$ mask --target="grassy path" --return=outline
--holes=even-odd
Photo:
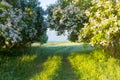
[[[42,68],[43,67],[41,71],[32,78],[29,80],[79,80],[76,78],[79,78],[75,75],[74,71],[67,58],[68,58],[68,56],[75,48],[75,46],[59,46],[55,47],[57,46],[53,46],[51,47],[47,47],[45,51],[43,52],[46,52],[48,56],[48,60],[47,60],[42,64]],[[53,59],[54,56],[58,57],[57,59]],[[48,65],[45,65],[46,64]]]
[[[51,57],[50,57],[44,62],[42,66],[42,70],[30,79],[31,80],[52,80],[53,77],[56,76],[56,71],[58,70],[61,63],[61,57],[57,56],[53,56]],[[39,65],[38,64],[38,66],[39,66]]]
[[[63,57],[61,65],[56,74],[58,75],[54,77],[53,80],[78,80],[78,77],[75,75],[74,70],[69,62],[69,60],[67,59],[69,55],[72,51],[73,50],[75,49],[71,46],[69,47],[64,47],[64,48],[59,50],[55,52],[55,55],[59,55],[59,56]]]
[[[57,44],[48,44],[41,46],[43,47],[38,46],[34,46],[29,49],[30,48],[21,51],[17,50],[15,50],[16,52],[14,53],[23,54],[21,55],[16,57],[12,57],[6,56],[3,60],[1,56],[0,57],[0,80],[78,80],[76,75],[75,74],[73,69],[68,60],[68,55],[75,51],[79,51],[83,50],[83,47],[77,44],[68,44],[64,43],[60,44],[55,43]]]
[[[41,46],[32,46],[31,48],[23,49],[22,51],[16,50],[16,52],[14,52],[22,55],[16,56],[4,56],[4,57],[0,55],[0,80],[120,80],[120,58],[108,57],[110,56],[100,50],[95,50],[97,51],[90,52],[91,49],[88,45],[86,49],[82,47],[84,46],[79,44],[62,43],[58,44],[56,43],[54,44],[47,44],[40,47]]]
[[[65,57],[62,61],[62,62],[61,66],[57,72],[57,76],[52,79],[55,80],[78,80],[78,77],[74,74],[74,70],[73,69],[69,63],[69,62]]]

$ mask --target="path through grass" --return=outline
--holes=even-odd
[[[20,50],[17,50],[13,53],[17,53],[22,55],[16,56],[4,56],[0,55],[0,80],[120,80],[120,61],[119,57],[117,58],[111,57],[105,53],[99,50],[92,52],[93,48],[89,46],[85,47],[81,44],[75,43],[49,43],[42,46],[39,46],[38,42],[37,44],[35,44],[37,43],[33,44],[31,48],[28,48]],[[5,53],[1,52],[0,53],[4,54]]]

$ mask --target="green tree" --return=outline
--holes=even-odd
[[[0,23],[1,21],[0,26],[0,47],[9,47],[9,48],[13,47],[17,47],[29,45],[32,43],[37,41],[38,42],[42,43],[42,44],[46,42],[47,41],[47,37],[46,33],[47,27],[45,26],[44,17],[43,18],[44,13],[43,9],[40,6],[40,2],[39,4],[38,0],[19,0],[15,1],[17,0],[10,1],[12,0],[7,0],[9,2],[6,2],[6,0],[3,0],[2,1],[0,5]],[[18,5],[16,7],[16,4],[20,4]],[[10,2],[11,4],[7,3]]]
[[[58,35],[64,34],[67,31],[69,33],[68,38],[69,40],[74,42],[79,40],[78,39],[78,38],[81,28],[84,26],[83,23],[88,22],[88,19],[85,13],[85,11],[91,4],[90,0],[74,0],[76,1],[70,0],[58,0],[58,2],[56,4],[50,5],[48,9],[47,8],[48,14],[48,26],[52,29],[56,30],[58,33]]]
[[[94,46],[98,46],[103,48],[107,51],[112,52],[110,53],[115,54],[119,53],[120,49],[119,44],[120,46],[120,35],[119,37],[120,33],[120,8],[119,10],[120,6],[120,2],[118,2],[111,0],[112,1],[104,0],[100,0],[98,1],[93,3],[93,6],[91,7],[87,10],[86,9],[86,14],[89,18],[89,22],[85,24],[84,28],[82,28],[82,30],[80,34],[80,40],[83,41],[88,42]]]

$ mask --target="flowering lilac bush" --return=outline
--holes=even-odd
[[[81,1],[76,1],[78,0],[72,1],[67,1],[67,2],[63,0],[63,3],[59,3],[58,1],[58,4],[50,6],[52,7],[47,9],[49,10],[48,21],[49,25],[48,26],[52,29],[56,29],[54,30],[58,31],[59,36],[60,34],[64,34],[67,31],[69,33],[68,38],[70,41],[74,41],[74,42],[78,40],[78,37],[80,33],[81,28],[85,25],[82,24],[88,21],[87,15],[86,17],[85,11],[88,6],[90,6],[90,2],[89,4],[90,1],[85,0]],[[86,3],[87,4],[82,4],[82,3]]]
[[[116,54],[118,51],[119,53],[120,37],[120,12],[119,14],[120,10],[120,2],[110,1],[96,1],[98,2],[94,2],[92,7],[90,9],[86,10],[86,14],[89,18],[89,23],[85,23],[85,25],[81,32],[80,36],[80,40],[82,41],[86,41],[93,45],[94,46],[100,46],[104,48],[106,50]]]
[[[37,35],[39,31],[38,30],[38,29],[35,24],[36,18],[37,18],[36,15],[37,17],[36,13],[29,8],[25,8],[25,11],[23,11],[20,9],[11,8],[11,7],[1,4],[0,5],[0,45],[1,49],[3,47],[9,48],[14,47],[20,47],[20,46],[22,47],[32,43],[35,41],[39,41],[42,39],[39,39],[43,36],[47,36],[45,34],[47,33],[43,32],[45,33],[41,35]],[[40,41],[43,42],[45,41]],[[42,22],[41,24],[43,24]],[[38,37],[40,38],[37,38]]]
[[[8,8],[2,7],[0,7],[0,36],[1,40],[0,38],[0,44],[4,44],[2,45],[0,45],[1,47],[5,45],[7,46],[10,45],[14,44],[18,42],[22,41],[21,31],[23,30],[24,25],[21,25],[22,21],[21,23],[22,16],[22,12],[18,10],[14,10],[9,8],[8,6]]]

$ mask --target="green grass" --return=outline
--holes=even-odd
[[[95,51],[91,53],[88,55],[89,54],[78,53],[74,53],[72,54],[68,57],[71,64],[75,71],[76,75],[80,76],[79,77],[79,80],[120,80],[120,60],[118,59],[116,59],[107,55],[102,51],[96,50],[98,51]]]
[[[0,80],[120,80],[120,61],[119,57],[117,58],[112,57],[107,54],[103,51],[101,50],[97,50],[93,51],[93,48],[88,45],[86,47],[81,44],[75,43],[68,43],[70,42],[64,43],[59,43],[55,42],[57,43],[48,43],[41,46],[37,43],[34,43],[31,48],[27,48],[18,50],[16,50],[11,54],[16,54],[16,55],[9,56],[5,55],[6,56],[0,55]],[[1,54],[6,54],[3,52],[1,52]],[[17,54],[21,54],[18,57]],[[10,53],[5,52],[8,54]]]

